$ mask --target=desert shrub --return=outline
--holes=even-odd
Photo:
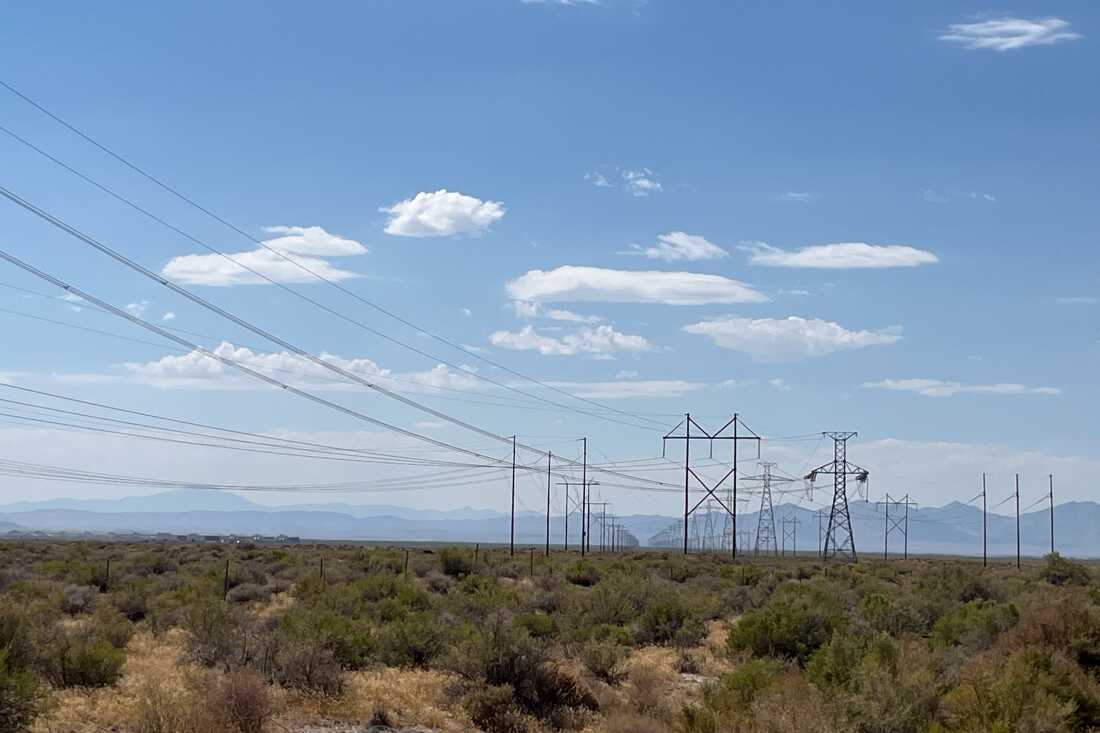
[[[57,688],[84,687],[103,687],[113,685],[120,677],[125,655],[122,650],[114,647],[107,639],[88,633],[83,629],[71,629],[55,627],[52,632],[40,642],[38,650],[38,666],[44,675]]]
[[[251,583],[244,583],[231,589],[226,598],[231,602],[240,604],[258,602],[264,602],[269,601],[272,595],[272,590],[270,586]]]
[[[628,692],[631,709],[646,714],[659,714],[665,712],[667,694],[674,681],[669,675],[656,667],[638,664],[631,668],[628,675],[629,688]]]
[[[90,611],[94,603],[97,592],[95,588],[87,586],[70,585],[65,586],[62,591],[60,606],[63,612],[70,615],[76,615]]]
[[[205,666],[229,665],[238,649],[241,630],[244,621],[240,611],[216,599],[208,599],[195,602],[186,609],[182,619],[182,626],[188,633],[188,653],[192,660]]]
[[[447,634],[436,618],[426,613],[411,614],[408,618],[385,625],[379,633],[379,652],[382,659],[386,664],[393,666],[425,667],[445,651],[447,643]]]
[[[377,649],[377,641],[370,627],[365,621],[321,607],[296,607],[289,610],[280,620],[278,632],[280,638],[288,641],[307,643],[330,650],[333,658],[341,667],[348,669],[362,669],[370,664]]]
[[[981,649],[989,646],[998,633],[1014,625],[1018,621],[1019,615],[1015,607],[1009,604],[986,601],[972,601],[958,607],[942,616],[933,626],[931,636],[933,643],[943,647],[962,646],[973,649]]]
[[[775,661],[759,659],[746,662],[733,671],[722,675],[717,682],[707,687],[703,695],[703,704],[721,719],[730,717],[736,713],[746,711],[760,692],[772,684],[782,667]]]
[[[813,653],[831,637],[833,631],[842,621],[834,600],[822,592],[802,585],[793,585],[773,597],[765,607],[746,613],[730,630],[727,641],[728,648],[735,651],[746,650],[757,656],[767,656],[793,659],[803,666]]]
[[[220,713],[219,717],[239,733],[262,733],[267,722],[274,713],[269,689],[255,672],[243,668],[231,671],[211,687],[211,701],[216,710]]]
[[[810,657],[806,666],[807,675],[812,682],[823,689],[832,687],[846,689],[851,685],[866,650],[866,640],[842,631],[835,631],[827,643],[817,649]]]
[[[446,575],[457,578],[465,577],[473,572],[475,568],[473,560],[469,553],[463,549],[455,548],[445,548],[440,553],[441,570]]]
[[[37,677],[29,669],[18,669],[8,664],[6,651],[0,647],[0,733],[19,733],[27,729],[42,708],[45,699],[43,690]]]
[[[945,697],[942,715],[943,731],[1069,731],[1094,729],[1100,722],[1100,684],[1065,657],[1041,648],[1029,648],[1015,651],[1006,659],[987,657],[976,660],[965,669],[960,684]]]
[[[594,563],[586,559],[579,559],[568,567],[566,569],[564,578],[570,583],[584,587],[590,587],[596,585],[600,579],[600,574]]]
[[[312,692],[334,697],[340,695],[344,688],[343,671],[332,650],[314,641],[297,640],[284,643],[276,650],[269,664],[271,678],[284,687]]]
[[[1051,584],[1061,586],[1069,585],[1084,586],[1089,584],[1091,580],[1091,575],[1088,568],[1068,560],[1056,552],[1046,555],[1044,564],[1039,574],[1040,578]]]
[[[472,722],[480,729],[490,733],[527,733],[535,728],[535,723],[514,701],[512,688],[508,685],[490,685],[476,687],[464,698],[463,705]]]
[[[638,619],[637,636],[639,642],[645,644],[658,644],[675,643],[680,646],[692,646],[705,636],[705,627],[699,614],[692,609],[680,595],[671,591],[657,593],[649,601]]]
[[[581,651],[581,658],[585,667],[591,674],[609,684],[617,684],[624,678],[625,674],[623,663],[627,655],[627,651],[623,646],[610,642],[594,641],[584,645]]]
[[[549,638],[556,632],[556,625],[553,617],[545,613],[524,613],[516,616],[514,623],[519,627],[525,630],[532,638]]]

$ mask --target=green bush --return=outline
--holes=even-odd
[[[623,665],[627,655],[627,651],[623,646],[610,642],[593,641],[584,645],[581,652],[581,658],[587,670],[596,677],[611,685],[619,683],[625,676]]]
[[[791,659],[804,666],[815,651],[829,640],[833,632],[843,621],[836,605],[836,600],[823,592],[803,585],[792,585],[773,597],[765,607],[745,614],[730,630],[727,641],[728,647],[735,651],[747,650],[755,655]]]
[[[464,698],[463,705],[475,726],[487,733],[528,733],[536,728],[535,722],[517,705],[513,697],[513,689],[508,685],[490,685],[477,687]]]
[[[705,627],[701,617],[686,602],[680,594],[670,591],[659,593],[649,600],[638,621],[637,637],[639,642],[645,644],[660,644],[675,643],[680,646],[692,646],[705,636]]]
[[[469,553],[463,549],[455,548],[445,548],[440,553],[441,570],[445,574],[457,578],[462,578],[472,573],[475,568],[473,560]]]
[[[1044,565],[1039,575],[1042,579],[1054,585],[1064,586],[1068,585],[1085,586],[1091,582],[1091,574],[1086,567],[1072,562],[1064,558],[1059,553],[1051,553],[1046,556]]]
[[[119,679],[126,654],[120,649],[115,648],[108,640],[88,634],[81,630],[59,629],[40,646],[38,664],[44,675],[57,688],[86,688],[111,686]]]
[[[596,585],[600,579],[600,575],[595,565],[590,560],[580,559],[567,568],[565,573],[565,577],[567,581],[575,585],[586,587],[590,587]]]
[[[379,651],[382,659],[387,665],[396,666],[426,667],[446,650],[447,638],[444,628],[430,614],[412,614],[406,619],[385,625],[379,634]]]
[[[6,651],[0,647],[0,733],[19,733],[27,729],[42,708],[45,699],[44,692],[38,679],[30,670],[14,668],[8,664]]]
[[[1013,605],[988,601],[971,601],[943,615],[932,628],[931,637],[933,643],[941,647],[962,646],[972,649],[982,649],[989,646],[998,633],[1016,624],[1019,619],[1019,614]]]

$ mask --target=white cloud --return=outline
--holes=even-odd
[[[390,214],[390,218],[385,227],[385,232],[392,235],[411,237],[442,237],[458,235],[477,235],[487,231],[492,224],[504,217],[505,209],[501,202],[483,201],[475,197],[456,192],[441,189],[434,192],[421,192],[412,198],[400,201],[389,207],[380,208],[382,212]]]
[[[625,169],[620,172],[625,183],[625,187],[633,196],[640,197],[644,197],[654,193],[663,191],[663,186],[656,178],[656,174],[651,170],[647,168],[643,168],[635,170]]]
[[[585,174],[584,179],[593,183],[595,186],[603,188],[609,188],[613,187],[612,185],[604,174],[598,171],[595,171]]]
[[[790,391],[791,387],[787,384],[785,380],[781,378],[773,378],[768,380],[769,386],[778,391]]]
[[[945,204],[958,200],[970,200],[972,201],[983,200],[990,203],[997,203],[997,198],[991,194],[972,191],[924,189],[920,192],[923,200],[930,203]]]
[[[513,301],[512,306],[515,311],[516,317],[527,320],[538,318],[545,318],[553,321],[581,323],[597,323],[603,320],[600,316],[587,316],[564,309],[546,308],[537,302],[519,301]]]
[[[1050,396],[1062,394],[1060,389],[1049,387],[1030,387],[1025,385],[1012,383],[982,384],[966,384],[959,382],[931,379],[888,379],[883,381],[863,383],[862,387],[868,389],[880,389],[910,392],[932,397],[949,397],[961,394],[1027,395],[1045,395]]]
[[[958,43],[969,49],[989,49],[997,51],[1004,51],[1039,45],[1051,45],[1061,42],[1080,39],[1081,35],[1070,30],[1070,23],[1057,17],[1033,19],[1003,17],[971,23],[953,24],[939,38],[944,41]]]
[[[811,295],[810,291],[802,289],[782,289],[778,291],[778,295],[785,295],[803,297],[809,296]]]
[[[547,4],[569,6],[592,5],[600,5],[600,0],[520,0],[522,4],[536,5],[545,5]]]
[[[1057,298],[1057,302],[1061,304],[1095,304],[1099,302],[1097,297],[1091,296],[1064,296]]]
[[[279,235],[263,241],[269,249],[259,248],[251,251],[232,253],[228,255],[232,260],[217,254],[187,255],[172,258],[160,272],[167,278],[187,284],[215,286],[228,286],[250,284],[269,284],[262,276],[279,283],[294,283],[315,282],[316,278],[301,268],[306,268],[328,279],[338,281],[358,277],[356,273],[339,269],[320,257],[362,255],[369,251],[359,242],[332,234],[320,227],[273,226],[264,228],[267,233]]]
[[[728,252],[701,236],[688,234],[681,231],[675,231],[667,234],[659,235],[656,245],[644,248],[639,245],[631,245],[631,250],[620,254],[639,254],[648,258],[663,260],[667,262],[682,261],[696,261],[722,258],[728,256]]]
[[[746,284],[722,276],[687,272],[631,271],[579,266],[562,266],[550,271],[533,270],[506,284],[507,293],[515,300],[534,302],[589,302],[656,303],[671,305],[696,305],[712,303],[755,303],[767,301],[768,297]]]
[[[805,192],[786,192],[779,195],[778,198],[782,201],[798,203],[809,203],[817,200],[818,196],[816,194]]]
[[[544,355],[575,355],[579,354],[606,355],[621,351],[632,352],[643,352],[653,349],[652,344],[642,336],[623,334],[608,325],[593,327],[582,327],[579,331],[557,338],[540,334],[529,324],[517,332],[497,331],[490,335],[490,342],[495,346],[516,350],[535,350]]]
[[[264,389],[264,383],[196,350],[182,355],[172,355],[148,362],[127,363],[123,366],[129,376],[144,384],[161,388],[220,389]],[[290,352],[258,352],[223,341],[213,352],[219,356],[291,384],[312,389],[350,391],[364,389],[361,385],[346,380],[330,370]],[[398,373],[382,368],[368,358],[347,358],[328,353],[321,353],[319,358],[367,380],[397,391],[432,392],[440,388],[474,389],[483,387],[478,380],[468,371],[455,370],[441,364],[429,370],[418,372]]]
[[[133,302],[126,305],[125,309],[129,314],[138,318],[142,318],[149,306],[149,301],[145,300],[138,302]]]
[[[81,312],[83,309],[84,299],[72,293],[67,292],[59,297],[61,300],[67,303],[70,309],[75,312]]]
[[[171,321],[176,319],[176,314],[170,311],[165,313],[162,317],[162,321]]]
[[[834,322],[792,316],[785,319],[755,319],[732,317],[704,321],[683,327],[685,332],[709,337],[720,347],[749,354],[754,360],[771,362],[788,361],[824,356],[838,351],[895,343],[902,338],[900,326],[879,330],[849,330]]]
[[[620,370],[615,376],[616,379],[635,379],[639,376],[639,372],[635,370]]]
[[[472,315],[472,310],[469,308],[463,307],[459,309],[461,310],[460,311],[463,315],[467,317],[471,317]]]
[[[680,380],[629,380],[612,382],[549,382],[551,386],[566,390],[580,397],[591,399],[619,399],[652,397],[680,397],[700,390],[706,387],[705,383],[691,382]]]
[[[751,242],[740,247],[750,253],[750,263],[756,265],[796,268],[836,269],[912,267],[939,262],[935,253],[903,245],[878,245],[863,243],[837,243],[808,246],[795,251],[779,249],[762,242]]]

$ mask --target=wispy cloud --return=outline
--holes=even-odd
[[[591,399],[609,399],[679,397],[701,390],[709,385],[705,383],[678,380],[627,380],[608,382],[549,382],[551,386],[567,390],[578,396]]]
[[[680,231],[675,231],[667,234],[659,235],[656,244],[648,247],[632,244],[630,249],[619,254],[640,255],[650,259],[656,259],[668,262],[681,261],[697,261],[723,258],[728,256],[728,252],[724,249],[699,235],[693,235]]]
[[[529,320],[540,318],[555,321],[581,323],[597,323],[605,319],[598,316],[590,315],[582,315],[566,309],[547,308],[539,303],[524,301],[513,301],[511,305],[515,312],[517,318]]]
[[[1062,390],[1051,387],[1032,387],[1016,383],[970,384],[953,381],[914,378],[916,379],[888,379],[880,381],[863,383],[862,388],[910,392],[932,397],[949,397],[961,394],[1027,395],[1045,395],[1049,396],[1060,395]]]
[[[955,201],[984,201],[990,203],[996,203],[997,199],[994,195],[987,193],[982,193],[975,191],[941,190],[928,188],[921,191],[921,198],[927,203],[946,204]]]
[[[165,356],[152,361],[127,363],[122,366],[129,378],[140,383],[165,389],[242,390],[266,389],[262,382],[246,376],[232,367],[195,349],[187,354]],[[362,389],[362,387],[307,359],[289,352],[260,352],[223,341],[212,352],[223,358],[284,381],[318,390],[348,391]],[[363,357],[348,358],[329,353],[322,353],[319,358],[360,377],[396,390],[432,393],[442,388],[480,389],[484,386],[471,374],[472,368],[457,370],[440,364],[427,371],[401,373],[383,368],[370,359]],[[68,375],[78,379],[110,379],[114,375]]]
[[[809,246],[798,250],[785,250],[760,242],[750,242],[740,247],[750,253],[750,264],[791,268],[842,269],[912,267],[939,262],[934,253],[904,245],[879,245],[863,243],[838,243]]]
[[[805,192],[793,192],[780,193],[776,198],[781,201],[796,203],[812,203],[818,199],[818,195],[813,193]]]
[[[421,192],[412,197],[379,210],[390,215],[384,231],[391,235],[422,238],[462,235],[478,235],[488,230],[490,226],[505,215],[503,203],[483,200],[461,193],[441,189],[433,192]]]
[[[646,167],[634,168],[625,168],[605,166],[589,172],[584,175],[584,179],[596,186],[602,188],[613,188],[619,185],[624,190],[636,197],[644,197],[663,191],[664,187],[656,172]]]
[[[756,303],[768,301],[767,296],[748,285],[722,276],[687,272],[643,271],[631,271],[579,266],[562,266],[552,270],[532,270],[507,284],[506,289],[513,300],[536,302],[584,302],[655,303],[670,305],[696,305],[718,303]]]
[[[584,354],[591,355],[608,355],[618,352],[631,352],[638,353],[651,350],[653,346],[648,340],[641,336],[620,333],[611,326],[583,327],[576,332],[567,334],[559,338],[538,333],[533,326],[527,325],[517,332],[497,331],[490,335],[490,343],[497,347],[515,350],[534,350],[544,355],[567,356]]]
[[[176,314],[170,311],[165,313],[164,313],[162,317],[162,321],[171,321],[176,319]]]
[[[358,277],[356,273],[336,268],[322,257],[363,255],[368,249],[357,241],[332,234],[320,227],[273,226],[264,228],[270,234],[280,235],[263,241],[269,249],[260,248],[250,251],[229,254],[229,258],[217,254],[187,255],[172,258],[162,269],[162,274],[172,280],[188,284],[216,286],[229,286],[249,284],[267,284],[268,280],[253,273],[259,273],[273,281],[281,283],[313,282],[317,279],[302,267],[332,280],[342,280]]]
[[[1090,305],[1100,302],[1096,296],[1063,296],[1057,298],[1057,302],[1061,304],[1067,304]]]
[[[709,337],[717,346],[747,354],[754,360],[764,362],[793,361],[824,356],[835,352],[896,343],[902,339],[902,328],[897,326],[876,330],[850,330],[835,322],[791,316],[785,319],[756,319],[733,317],[706,320],[682,327],[685,332]]]
[[[969,49],[987,49],[1000,52],[1040,45],[1049,45],[1080,39],[1082,35],[1070,30],[1070,23],[1057,17],[1031,19],[1008,17],[1001,17],[970,23],[952,24],[939,38],[943,41],[957,43]]]

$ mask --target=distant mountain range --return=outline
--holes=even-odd
[[[0,505],[0,532],[25,531],[113,533],[234,534],[290,535],[319,540],[425,541],[507,543],[510,531],[509,515],[487,509],[425,510],[383,505],[326,504],[318,503],[272,507],[261,505],[233,493],[184,490],[115,500],[61,499]],[[910,511],[908,548],[911,553],[980,556],[982,549],[982,515],[979,507],[956,502],[943,506]],[[1063,554],[1080,557],[1100,557],[1100,503],[1072,502],[1055,506],[1056,548]],[[850,506],[858,550],[864,555],[882,554],[886,514],[870,502],[852,501]],[[781,517],[797,519],[797,547],[802,552],[818,549],[820,538],[816,511],[792,503],[775,506],[777,538],[783,538]],[[1049,552],[1050,510],[1042,510],[1020,515],[1021,552],[1031,557]],[[988,514],[988,551],[991,556],[1012,556],[1016,550],[1016,517]],[[656,515],[629,515],[618,520],[644,545],[652,546],[662,532],[678,521],[676,517]],[[530,512],[516,513],[516,542],[523,545],[541,545],[545,540],[545,516]],[[759,523],[756,511],[738,515],[738,529],[755,534]],[[555,515],[551,519],[551,542],[562,544],[564,519]],[[569,517],[570,545],[579,542],[579,516]],[[902,552],[904,537],[896,531],[890,535],[890,553]],[[668,544],[673,549],[683,546],[680,531]],[[712,514],[712,525],[721,529],[725,516]],[[597,522],[593,522],[593,545],[600,540]],[[706,515],[695,514],[701,530]]]

